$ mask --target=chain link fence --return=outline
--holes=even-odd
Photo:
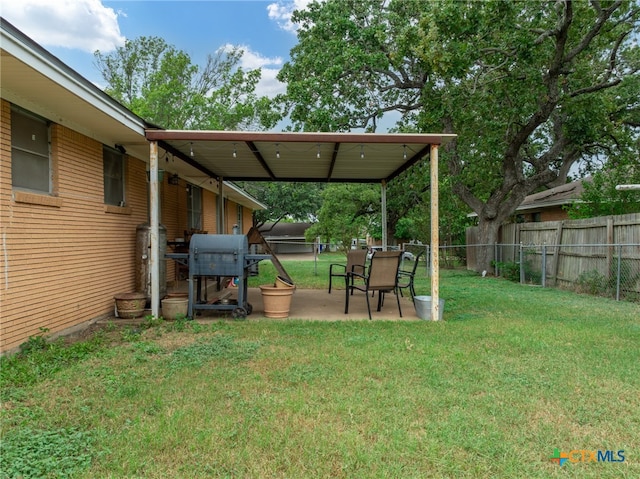
[[[495,259],[491,262],[491,270],[484,272],[525,284],[538,285],[544,287],[556,287],[578,292],[608,297],[627,301],[640,302],[640,243],[618,244],[564,244],[560,245],[518,244],[503,243],[492,245],[440,245],[439,264],[441,269],[473,269],[483,250]],[[430,272],[430,246],[422,243],[405,243],[399,246],[390,246],[389,249],[401,249],[416,256],[421,252],[425,253],[417,270],[417,274],[428,276]],[[287,253],[305,253],[315,257],[320,251],[316,243],[278,241],[269,243],[280,249],[281,257],[286,259]]]
[[[497,244],[492,246],[484,245],[467,245],[468,251],[478,248],[493,248],[493,274],[525,284],[533,284],[545,287],[555,287],[622,300],[640,302],[640,244],[574,244],[552,245],[522,244]],[[452,247],[444,247],[445,252]]]

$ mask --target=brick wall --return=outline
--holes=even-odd
[[[104,205],[103,168],[103,145],[98,141],[58,124],[51,124],[51,157],[53,190],[51,195],[30,193],[13,189],[11,177],[11,104],[2,99],[0,110],[0,353],[14,350],[31,336],[43,334],[42,327],[48,334],[61,333],[99,318],[113,315],[115,294],[135,290],[135,268],[136,226],[148,222],[148,189],[145,160],[125,156],[126,207]],[[181,179],[178,185],[169,185],[167,174],[161,184],[161,222],[167,229],[167,240],[183,237],[187,224],[187,183]],[[216,193],[203,189],[203,230],[216,234]],[[236,203],[226,201],[227,233],[231,232],[237,217]],[[246,233],[251,225],[251,210],[244,208],[242,232]],[[175,262],[167,261],[167,281],[175,280]]]
[[[113,313],[113,294],[125,291],[133,291],[135,283],[134,271],[136,226],[147,219],[145,162],[134,158],[126,158],[126,190],[127,206],[122,208],[104,205],[102,144],[56,123],[51,126],[51,149],[54,187],[52,195],[34,194],[11,190],[11,112],[9,103],[2,101],[0,165],[0,237],[2,249],[0,259],[0,352],[12,350],[33,335],[42,334],[41,327],[52,334]]]

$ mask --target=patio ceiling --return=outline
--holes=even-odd
[[[431,145],[443,145],[457,136],[452,134],[369,134],[347,133],[283,133],[261,132],[196,131],[146,129],[146,138],[150,141],[157,141],[160,148],[181,159],[211,178],[222,178],[229,181],[290,181],[313,182],[388,182],[421,159],[429,156]]]

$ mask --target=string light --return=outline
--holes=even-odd
[[[317,159],[320,159],[321,156],[320,151],[320,144],[318,144],[317,147],[317,156],[316,154]]]
[[[276,158],[279,159],[280,159],[279,144],[280,143],[276,143],[275,145],[276,147]]]
[[[363,159],[365,158],[364,150],[364,146],[361,144],[360,158]]]
[[[403,145],[403,159],[406,160],[407,158],[406,145],[407,144]]]
[[[234,145],[233,152],[233,158],[237,158],[237,156],[236,143],[232,144]]]
[[[193,148],[193,144],[191,141],[190,146],[190,156],[193,157],[194,155]]]

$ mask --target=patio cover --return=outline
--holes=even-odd
[[[418,161],[428,156],[430,160],[431,184],[431,272],[432,318],[438,318],[439,299],[438,260],[439,239],[438,232],[438,147],[455,139],[455,134],[414,134],[254,132],[172,130],[147,129],[145,133],[150,145],[151,244],[157,244],[159,221],[157,206],[158,190],[157,173],[159,169],[158,148],[170,153],[207,177],[219,181],[221,186],[223,181],[277,181],[382,183],[383,225],[386,225],[386,184]],[[151,248],[151,300],[152,314],[157,316],[159,311],[159,249]],[[386,245],[386,227],[383,231],[383,244]]]
[[[146,138],[151,141],[157,141],[160,148],[182,159],[212,178],[223,178],[229,181],[295,181],[318,182],[356,182],[367,183],[389,181],[429,154],[431,145],[438,145],[449,142],[456,135],[414,134],[305,133],[146,130]]]

